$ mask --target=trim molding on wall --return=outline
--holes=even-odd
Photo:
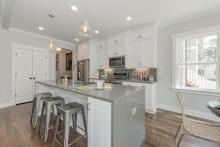
[[[192,116],[201,118],[211,120],[218,122],[220,121],[218,117],[217,117],[213,114],[202,112],[192,110],[188,109],[186,109],[185,112],[187,115],[191,115]],[[159,108],[165,110],[171,111],[174,112],[181,113],[181,112],[180,108],[179,108],[172,106],[161,104],[157,104],[157,109]]]
[[[215,13],[220,12],[220,9],[213,9],[211,10],[202,12],[192,15],[191,15],[184,17],[179,17],[179,18],[168,21],[160,22],[159,23],[158,27],[160,28],[175,24],[184,22],[199,18],[200,17],[207,16],[205,15],[210,15]]]
[[[73,46],[73,50],[75,46],[75,44],[70,42],[55,38],[39,34],[23,30],[15,28],[9,28],[10,31],[13,31],[26,34],[37,37],[45,39],[50,40],[52,39],[53,41],[65,44],[71,46]]]

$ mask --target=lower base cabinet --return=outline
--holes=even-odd
[[[111,140],[112,142],[111,134],[111,130],[112,126],[111,121],[111,103],[109,102],[102,101],[94,98],[90,98],[89,96],[88,101],[88,143],[88,147],[111,147]]]

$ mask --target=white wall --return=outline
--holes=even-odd
[[[171,88],[172,80],[172,52],[171,35],[175,34],[203,28],[208,27],[219,25],[220,25],[220,12],[212,14],[211,14],[191,20],[186,21],[174,24],[168,26],[160,27],[158,30],[158,43],[157,41],[158,47],[158,52],[157,56],[158,62],[158,67],[162,69],[162,70],[163,71],[159,72],[158,82],[158,86],[157,90],[158,92],[157,96],[158,96],[157,102],[160,107],[167,108],[175,110],[177,108],[179,108],[179,104],[177,103],[177,99],[175,95],[175,90],[174,92]],[[189,93],[184,93],[183,95],[186,99],[186,108],[188,113],[194,114],[198,116],[202,115],[207,118],[216,119],[218,120],[207,108],[206,106],[208,102],[215,99],[220,98],[219,96],[201,95]]]
[[[11,43],[24,45],[42,48],[43,49],[49,49],[50,38],[45,37],[38,35],[17,30],[8,30],[0,29],[0,107],[10,105],[10,103],[12,99],[12,52]],[[55,73],[55,51],[50,50],[49,61],[49,75],[50,79],[54,79],[56,78]],[[74,44],[56,40],[55,42],[54,40],[54,46],[65,48],[72,49],[74,48]]]

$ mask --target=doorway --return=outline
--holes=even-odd
[[[72,50],[61,48],[57,48],[56,51],[56,80],[66,79],[71,80],[72,78],[72,70],[73,54]]]
[[[13,68],[12,76],[12,80],[13,84],[12,89],[14,96],[15,104],[23,103],[31,101],[33,101],[34,94],[35,88],[35,82],[38,81],[44,81],[48,80],[48,59],[49,51],[45,49],[41,49],[33,47],[17,45],[13,45],[13,64],[12,68]]]

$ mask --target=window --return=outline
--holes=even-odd
[[[218,33],[213,33],[204,35],[193,34],[193,37],[188,36],[179,38],[178,37],[174,39],[175,44],[175,48],[173,56],[174,63],[173,64],[173,72],[175,79],[173,79],[175,88],[188,89],[196,90],[213,91],[219,91],[219,76],[220,78],[219,69],[219,60],[218,62],[219,52],[219,38]]]

